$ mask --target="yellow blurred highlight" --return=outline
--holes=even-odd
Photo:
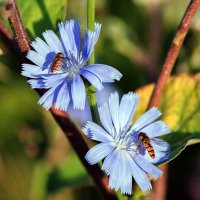
[[[181,74],[170,78],[166,87],[160,103],[159,108],[162,113],[161,119],[167,124],[168,124],[171,130],[176,131],[180,130],[184,132],[192,132],[199,131],[200,129],[199,123],[200,119],[200,84],[199,86],[200,80],[200,74],[192,75]],[[148,103],[153,90],[154,84],[151,84],[137,90],[136,93],[140,95],[140,99],[136,114],[133,120],[134,121],[143,113],[145,112]]]

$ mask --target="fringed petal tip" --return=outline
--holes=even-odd
[[[22,76],[29,77],[31,76],[30,72],[25,71],[27,70],[22,69],[21,74]]]
[[[97,164],[92,162],[91,161],[89,157],[88,153],[86,153],[85,158],[87,162],[91,165]]]
[[[58,26],[66,26],[68,24],[77,24],[75,23],[79,24],[79,21],[76,19],[71,19],[69,20],[68,20],[64,22],[60,22],[59,21]],[[68,29],[67,28],[67,30],[68,30]]]
[[[98,110],[100,114],[103,110],[106,110],[104,109],[108,107],[108,105],[106,101],[105,103],[98,107]]]
[[[84,105],[80,105],[82,106],[78,105],[80,106],[76,105],[73,105],[73,109],[80,110],[84,110]]]
[[[103,168],[103,167],[102,165],[101,170],[103,170],[106,174],[108,177],[110,175],[109,171]]]
[[[82,132],[86,135],[87,135],[87,129],[88,131],[87,125],[87,123],[85,126],[81,128]]]
[[[68,107],[64,107],[61,105],[55,104],[55,109],[57,110],[66,112]]]
[[[38,104],[42,106],[43,106],[44,109],[48,111],[52,106],[52,105],[53,104],[48,101],[44,101],[42,98],[44,95],[39,99]]]
[[[95,22],[95,28],[97,29],[101,29],[102,26],[103,25],[97,22]]]
[[[119,98],[118,92],[116,90],[114,93],[113,91],[110,95],[109,100],[117,98]]]
[[[62,28],[64,28],[67,32],[69,27],[68,25],[70,24],[71,26],[75,24],[79,25],[80,27],[80,24],[78,20],[76,19],[72,19],[64,22],[59,22],[58,25],[59,29]],[[89,29],[85,30],[89,33],[90,36],[90,34],[95,32],[99,33],[101,29],[101,26],[103,26],[99,23],[95,22],[95,27],[94,31],[88,30]]]
[[[167,134],[171,133],[169,126],[166,124],[164,124],[163,127],[163,133],[164,131],[166,135]]]
[[[39,99],[38,104],[43,106],[43,107],[47,112],[52,106],[53,105],[49,105],[44,102],[42,104],[42,101],[41,103]]]
[[[106,82],[113,82],[118,81],[122,78],[122,74],[120,73],[121,74],[117,73],[113,73],[115,74],[110,75],[110,80],[108,81],[103,81]]]
[[[150,109],[148,110],[152,110],[150,111],[154,112],[159,116],[163,115],[162,114],[160,110],[156,107],[155,106]]]
[[[49,90],[39,99],[38,104],[43,106],[46,110],[49,110],[52,106],[55,100],[54,98],[55,92],[55,88],[52,88]]]
[[[58,25],[59,30],[62,30],[60,29],[64,28],[64,22],[59,22]]]
[[[24,64],[22,64],[22,68],[21,75],[25,76],[24,75],[25,72],[26,74],[27,68],[29,68],[29,64],[22,63]]]
[[[38,37],[34,38],[36,39],[31,43],[31,45],[35,51],[39,54],[44,57],[46,57],[47,54],[51,51],[48,45],[43,40]]]
[[[103,90],[104,88],[104,86],[103,85],[99,85],[99,87],[95,87],[99,92]]]
[[[32,61],[36,64],[38,63],[34,62],[37,58],[36,59],[37,52],[33,50],[29,50],[26,56],[26,58],[27,58]]]
[[[109,185],[111,184],[109,182],[108,188],[113,190],[117,192],[120,188],[120,190],[122,195],[131,195],[132,193],[132,191],[128,191],[125,189],[123,189],[120,187],[119,186],[117,187],[113,185]]]
[[[93,134],[91,130],[88,126],[89,126],[89,122],[87,122],[87,124],[81,129],[85,135],[91,139],[93,139]]]
[[[28,58],[29,60],[30,56],[32,51],[33,53],[33,50],[29,50],[27,53],[26,58]]]
[[[129,93],[127,95],[130,100],[140,101],[139,100],[139,95],[135,93],[131,92],[127,92]]]
[[[116,191],[117,192],[119,188],[120,187],[116,187],[112,185],[111,186],[109,182],[108,188]],[[122,192],[122,194],[123,194],[123,193]]]
[[[82,71],[83,74],[86,73],[85,71],[87,71],[88,74],[88,71],[97,77],[101,83],[114,82],[116,80],[120,80],[120,79],[122,76],[122,74],[116,69],[108,65],[102,64],[90,64],[92,65],[88,65],[83,68]]]
[[[151,179],[156,180],[160,177],[162,176],[163,172],[163,171],[158,168],[159,167],[153,166],[158,169],[154,170],[154,173],[150,172],[151,173],[147,172],[147,173],[150,178]]]
[[[97,22],[95,22],[95,25],[94,30],[90,30],[88,29],[86,30],[91,37],[91,34],[95,33],[95,34],[99,35],[99,34],[101,30],[102,24],[101,24]]]
[[[160,174],[156,175],[157,176],[152,176],[154,180],[156,180],[160,177],[161,177],[163,173],[164,172],[160,170]]]
[[[148,187],[143,188],[139,188],[144,192],[146,192],[152,190],[152,185],[150,184],[148,185],[146,186]]]
[[[27,81],[27,82],[31,87],[33,89],[39,88],[38,85],[38,83],[36,83],[40,80],[36,80],[32,79],[30,80]]]
[[[82,129],[82,130],[87,131],[89,128],[90,130],[90,126],[93,124],[96,124],[94,122],[88,121],[87,121],[85,125]]]
[[[118,70],[114,70],[113,74],[111,74],[111,78],[114,80],[115,80],[119,81],[122,77],[123,76]]]

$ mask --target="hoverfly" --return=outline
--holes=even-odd
[[[142,144],[146,149],[151,158],[154,159],[155,157],[155,153],[153,148],[150,142],[150,138],[143,132],[140,132],[140,133],[138,137]]]
[[[52,65],[51,70],[52,73],[56,71],[61,63],[63,62],[61,61],[65,58],[64,57],[63,53],[60,52],[56,54],[53,61]]]

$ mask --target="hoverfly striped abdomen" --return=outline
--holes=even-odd
[[[146,149],[151,158],[155,158],[155,153],[153,148],[150,142],[150,139],[145,133],[141,132],[140,133],[138,137],[142,144]]]
[[[54,58],[52,65],[51,70],[52,73],[56,71],[58,68],[60,64],[61,66],[62,61],[64,58],[64,57],[63,53],[57,53]]]

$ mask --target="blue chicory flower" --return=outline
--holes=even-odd
[[[45,89],[49,89],[40,99],[38,103],[43,105],[44,108],[49,109],[55,102],[55,108],[66,111],[71,99],[74,108],[83,110],[85,106],[86,92],[82,77],[86,79],[98,90],[102,90],[103,88],[102,82],[112,82],[121,78],[121,73],[117,70],[110,66],[102,64],[94,64],[86,65],[91,55],[100,33],[101,25],[95,22],[95,27],[93,32],[86,29],[83,41],[81,39],[80,24],[75,20],[70,20],[66,22],[58,24],[59,28],[60,38],[51,30],[46,30],[43,34],[45,41],[37,37],[31,45],[34,49],[29,51],[26,57],[35,64],[23,64],[23,68],[22,75],[31,78],[28,82],[32,88]],[[58,59],[59,55],[63,56]]]
[[[156,138],[155,137],[171,133],[165,123],[161,121],[155,121],[161,114],[157,108],[153,107],[142,115],[135,123],[131,125],[132,120],[135,113],[139,97],[135,94],[131,92],[123,96],[120,103],[119,101],[119,97],[117,92],[110,94],[109,102],[104,104],[98,109],[103,128],[92,122],[88,122],[83,129],[83,132],[90,138],[99,142],[101,142],[89,150],[85,157],[88,162],[92,165],[104,159],[103,161],[102,170],[105,170],[106,174],[109,175],[109,187],[116,190],[120,189],[123,194],[132,194],[132,176],[143,191],[145,191],[152,188],[151,184],[148,178],[147,173],[151,175],[156,180],[163,172],[152,163],[158,163],[166,160],[169,156],[169,144],[163,140]],[[139,139],[139,135],[142,131],[150,139],[150,143],[153,147],[155,155],[155,159],[151,157],[141,140]]]

